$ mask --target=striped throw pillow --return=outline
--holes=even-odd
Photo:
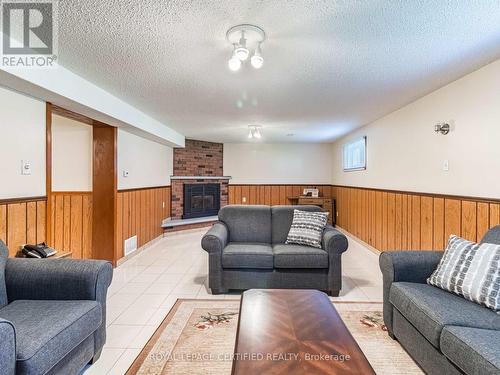
[[[296,210],[294,210],[294,215],[290,230],[287,237],[286,244],[297,244],[320,248],[321,248],[322,234],[327,222],[328,212],[311,212]]]
[[[500,245],[490,244],[479,244],[466,240],[452,234],[449,239],[447,247],[437,268],[427,280],[428,284],[433,285],[442,289],[462,296],[469,300],[485,306],[496,311],[500,310]]]

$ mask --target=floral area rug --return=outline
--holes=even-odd
[[[127,375],[135,374],[204,375],[231,375],[232,363],[238,323],[239,301],[235,300],[184,300],[180,299],[175,305],[129,369]],[[382,303],[361,303],[335,302],[334,305],[377,374],[423,374],[419,368],[397,342],[388,337],[382,316]]]

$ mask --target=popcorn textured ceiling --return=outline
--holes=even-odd
[[[226,0],[199,1],[117,0],[62,0],[59,6],[59,51],[61,64],[188,137],[209,141],[228,142],[247,141],[248,124],[263,125],[263,142],[329,142],[357,127],[372,121],[500,57],[500,8],[498,0],[463,1],[422,0],[418,1]],[[232,49],[225,40],[225,33],[230,27],[240,23],[257,24],[267,32],[268,39],[261,48],[266,63],[259,71],[245,65],[237,74],[228,70],[227,65]]]

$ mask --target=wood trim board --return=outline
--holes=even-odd
[[[171,185],[161,185],[161,186],[143,187],[135,188],[121,189],[117,189],[118,193],[128,192],[144,190],[155,189],[170,188]]]

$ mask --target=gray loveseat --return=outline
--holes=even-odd
[[[97,360],[105,343],[106,327],[106,294],[112,278],[112,267],[109,262],[103,261],[60,259],[7,259],[8,252],[4,244],[0,239],[0,375],[23,374],[35,375],[42,374],[78,374],[87,363]]]
[[[439,375],[454,374],[500,374],[500,315],[489,309],[456,295],[427,284],[426,280],[436,268],[442,256],[443,252],[413,251],[382,253],[380,257],[380,267],[383,273],[384,313],[384,320],[390,336],[396,338],[426,373]],[[488,231],[481,242],[500,244],[500,225]]]
[[[226,293],[230,289],[243,290],[253,288],[308,288],[326,291],[333,296],[337,296],[342,286],[341,263],[341,256],[348,246],[347,238],[331,226],[327,226],[323,232],[322,249],[306,246],[285,244],[286,239],[292,222],[294,209],[309,211],[321,211],[318,206],[276,206],[252,205],[228,205],[219,210],[219,221],[215,223],[202,239],[202,246],[209,254],[209,286],[214,294]]]

